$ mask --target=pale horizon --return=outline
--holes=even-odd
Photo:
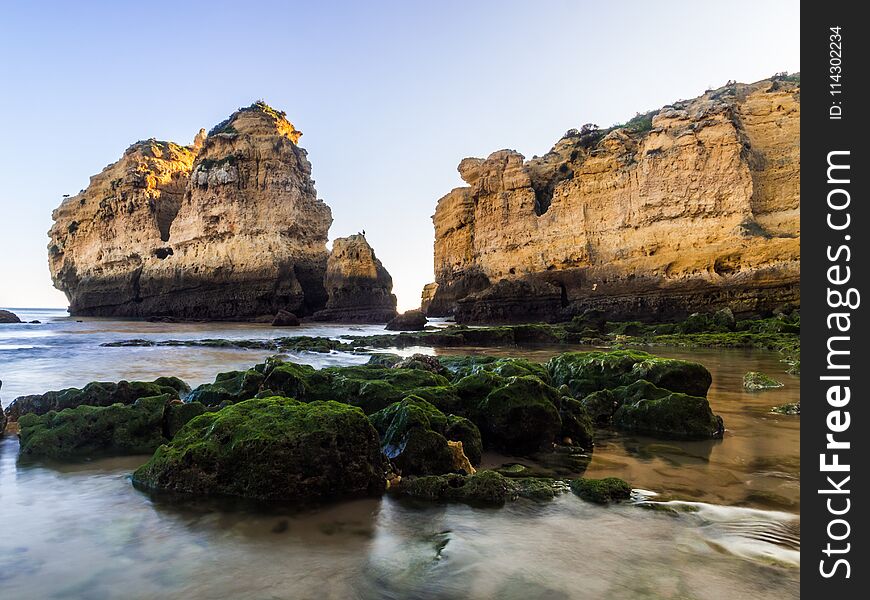
[[[261,98],[282,111],[304,133],[299,145],[308,150],[318,195],[332,208],[330,241],[362,230],[393,279],[400,311],[419,306],[421,287],[432,280],[433,215],[437,199],[462,183],[456,169],[461,159],[511,147],[529,158],[546,153],[565,131],[591,121],[605,127],[732,80],[750,83],[782,71],[799,72],[799,15],[793,2],[735,2],[729,9],[687,2],[660,2],[652,12],[641,2],[609,6],[556,1],[539,3],[441,3],[437,8],[383,2],[367,8],[344,2],[292,7],[259,3],[257,14],[231,12],[233,4],[216,2],[208,12],[156,2],[141,7],[104,4],[7,7],[0,46],[4,59],[3,74],[7,92],[0,100],[0,109],[6,117],[0,185],[0,307],[66,308],[66,296],[51,286],[46,250],[52,211],[66,194],[73,195],[136,140],[153,137],[188,144],[200,128],[209,129],[238,108]]]

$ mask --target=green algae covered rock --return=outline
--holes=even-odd
[[[629,499],[631,494],[631,486],[626,482],[618,478],[611,477],[600,479],[589,479],[585,478],[575,479],[569,482],[570,489],[578,496],[583,499],[594,503],[605,504]]]
[[[172,401],[165,406],[163,421],[163,435],[167,440],[171,440],[186,423],[194,418],[207,411],[207,407],[199,402],[182,402]]]
[[[594,392],[624,386],[642,379],[669,390],[686,394],[705,397],[712,382],[712,377],[707,369],[701,364],[682,360],[662,358],[643,352],[630,350],[618,350],[609,352],[569,352],[554,357],[546,364],[552,379],[552,384],[556,386],[567,385],[574,397],[580,399]]]
[[[118,455],[147,454],[152,452],[166,440],[163,433],[164,408],[175,394],[164,394],[159,396],[140,398],[129,405],[115,404],[107,407],[84,405],[59,411],[50,411],[42,416],[31,412],[19,418],[20,434],[20,453],[22,457],[65,459]]]
[[[362,411],[354,407],[330,401],[305,403],[282,397],[245,400],[215,412],[203,414],[188,422],[170,443],[160,446],[149,462],[134,472],[133,481],[139,488],[204,495],[213,494],[268,500],[303,502],[377,495],[385,490],[384,468],[377,432]]]
[[[743,384],[744,388],[750,391],[763,391],[763,390],[780,388],[784,386],[784,384],[761,372],[747,372],[743,379]]]
[[[422,392],[421,388],[440,387],[448,386],[450,381],[441,375],[420,369],[407,369],[387,368],[369,365],[344,367],[331,367],[314,372],[308,379],[307,398],[314,400],[334,400],[358,406],[368,415],[385,408],[394,402],[398,402],[409,395],[418,395]]]
[[[579,400],[566,396],[561,396],[558,405],[560,418],[562,426],[560,431],[561,443],[578,445],[588,450],[592,449],[594,445],[594,425],[591,417],[586,408]]]
[[[789,403],[777,406],[771,409],[772,414],[773,413],[785,415],[801,415],[800,405],[800,401],[795,403]]]
[[[658,387],[647,381],[642,380],[612,391],[619,401],[619,407],[613,415],[613,425],[619,429],[660,437],[684,439],[706,439],[722,437],[725,429],[721,417],[714,415],[706,398],[677,393]]]
[[[316,371],[312,366],[272,360],[265,363],[263,370],[265,377],[261,385],[261,390],[270,390],[276,395],[295,398],[301,400],[307,398],[308,380]],[[254,368],[259,370],[260,365]]]
[[[527,454],[542,450],[552,449],[554,440],[561,430],[562,424],[557,407],[560,399],[557,391],[537,378],[530,376],[508,378],[506,384],[489,393],[476,409],[476,417],[469,417],[481,428],[485,442],[495,448],[514,454]]]
[[[494,471],[485,470],[469,476],[456,474],[438,475],[404,479],[396,486],[390,488],[390,492],[401,496],[440,502],[459,502],[477,506],[499,506],[519,498],[527,498],[535,500],[545,500],[553,498],[561,490],[553,479],[539,478],[508,478]]]
[[[479,431],[469,420],[454,416],[446,416],[431,404],[418,396],[410,396],[372,415],[370,419],[381,436],[381,445],[386,456],[390,458],[403,475],[424,475],[448,473],[457,470],[458,466],[448,445],[448,440],[463,442],[463,452],[467,444],[472,456],[466,455],[473,464],[479,464],[482,444]]]
[[[489,372],[504,377],[532,375],[537,377],[546,383],[550,383],[550,376],[545,365],[522,358],[510,358],[490,356],[450,356],[438,358],[442,364],[453,373],[456,379],[481,372]]]
[[[7,408],[5,412],[11,421],[15,421],[25,414],[43,415],[51,411],[61,411],[67,408],[73,408],[83,405],[104,407],[116,404],[130,405],[140,398],[169,394],[175,397],[182,397],[190,391],[189,386],[180,379],[173,377],[161,377],[151,382],[132,381],[106,382],[90,382],[82,388],[69,388],[57,391],[50,391],[43,394],[17,397]]]
[[[254,398],[259,390],[266,377],[256,369],[249,369],[244,371],[235,371],[219,373],[212,384],[204,384],[197,387],[188,395],[187,400],[191,402],[200,402],[206,406],[217,406]]]

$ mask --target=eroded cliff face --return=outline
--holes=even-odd
[[[455,189],[439,200],[434,217],[436,282],[423,291],[423,307],[431,317],[453,313],[460,322],[547,320],[565,318],[591,307],[606,310],[612,318],[664,319],[727,306],[742,316],[799,304],[799,137],[800,83],[777,79],[730,85],[632,120],[627,126],[601,131],[590,128],[569,131],[546,156],[527,160],[511,149],[495,152],[485,159],[469,158],[460,162],[459,173],[468,186]]]
[[[325,306],[326,240],[332,220],[330,208],[317,198],[306,153],[297,144],[300,134],[283,114],[260,102],[237,112],[191,146],[149,140],[132,145],[120,160],[92,178],[88,189],[66,200],[53,212],[54,225],[50,231],[49,262],[54,284],[69,297],[71,314],[144,317],[161,315],[192,319],[244,319],[287,310],[303,316]]]
[[[349,322],[388,322],[396,316],[397,299],[392,293],[392,278],[376,255],[363,234],[358,234],[334,240],[333,247],[328,259],[326,273],[324,282],[328,296],[326,308],[314,314],[314,318],[318,320]]]

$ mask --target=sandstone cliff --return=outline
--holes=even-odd
[[[53,212],[54,224],[50,231],[49,264],[55,286],[68,294],[71,315],[132,316],[167,316],[198,319],[244,319],[287,310],[299,315],[311,314],[326,304],[327,233],[332,221],[330,207],[317,198],[306,151],[297,145],[301,133],[280,113],[260,101],[236,112],[190,146],[152,140],[135,143],[120,160],[93,177],[87,189],[65,201]]]
[[[325,309],[314,314],[314,318],[318,320],[349,322],[388,322],[396,316],[397,299],[392,293],[392,279],[362,234],[358,234],[334,240],[333,247],[328,259],[325,279],[325,283],[328,299]]]
[[[731,84],[689,101],[681,101],[605,131],[591,127],[569,131],[545,156],[527,161],[516,151],[501,150],[484,159],[468,158],[459,163],[459,173],[468,186],[457,188],[439,200],[434,217],[436,282],[423,290],[423,307],[431,317],[453,313],[462,322],[566,318],[592,307],[606,310],[611,318],[665,319],[728,306],[737,314],[746,315],[799,304],[799,148],[800,88],[794,78],[781,77],[750,84]]]

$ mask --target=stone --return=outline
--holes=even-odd
[[[721,438],[724,433],[724,424],[722,418],[713,413],[706,398],[675,392],[660,388],[647,381],[639,380],[627,386],[613,390],[614,394],[619,400],[619,406],[613,415],[613,426],[618,429],[663,438],[690,439],[706,439]]]
[[[2,438],[5,432],[7,423],[7,419],[8,419],[4,410],[0,410],[0,438]],[[0,390],[2,390],[2,380],[0,380]],[[0,404],[0,407],[2,407],[2,404]]]
[[[20,429],[20,456],[30,458],[47,458],[63,460],[119,455],[149,454],[166,441],[163,432],[164,409],[173,397],[172,393],[158,396],[139,398],[129,405],[115,404],[108,406],[81,405],[59,411],[52,410],[44,414],[29,413],[22,415],[18,422]]]
[[[442,375],[447,375],[449,372],[436,357],[419,353],[403,359],[391,366],[400,369],[408,368],[425,370]]]
[[[389,491],[396,495],[437,502],[459,502],[475,506],[500,506],[508,502],[523,498],[538,501],[549,500],[562,490],[555,480],[544,478],[508,478],[493,470],[481,470],[471,475],[452,474],[404,478],[395,486],[391,486]]]
[[[271,325],[277,327],[285,327],[289,326],[293,327],[300,326],[300,319],[294,314],[285,310],[280,310],[271,321]]]
[[[784,387],[784,384],[765,374],[760,372],[747,372],[743,378],[743,386],[746,390],[753,391],[760,391]]]
[[[463,444],[461,440],[449,440],[446,436],[450,433],[466,433],[455,427],[449,428],[450,419],[431,404],[417,396],[410,396],[370,416],[371,421],[380,434],[383,452],[399,470],[402,476],[442,474],[462,470],[469,474],[474,472],[473,467],[469,470],[464,468],[465,463],[472,465],[463,452]],[[480,431],[476,431],[476,440],[469,442],[478,448],[480,444]],[[450,441],[456,442],[452,447]],[[469,428],[474,426],[468,422]]]
[[[20,319],[17,315],[10,311],[0,309],[0,324],[4,324],[21,323]]]
[[[186,383],[176,377],[160,377],[151,382],[129,381],[111,382],[91,382],[80,389],[74,388],[47,392],[43,394],[22,396],[17,398],[4,410],[10,421],[18,421],[21,416],[27,414],[43,415],[51,411],[61,411],[67,408],[73,408],[83,405],[103,407],[115,404],[129,405],[141,398],[166,394],[177,399],[191,391]]]
[[[399,331],[422,331],[425,327],[427,323],[427,319],[424,313],[420,310],[409,310],[397,316],[387,323],[385,329]]]
[[[459,323],[472,323],[568,320],[590,308],[604,312],[610,320],[676,321],[696,312],[711,312],[727,308],[740,317],[768,314],[780,306],[799,306],[800,244],[800,83],[765,80],[750,84],[733,84],[653,112],[644,120],[603,130],[571,130],[544,156],[528,160],[513,150],[500,150],[484,158],[463,159],[457,168],[465,184],[439,199],[433,216],[435,281],[423,289],[422,305],[427,316],[455,316]]]
[[[631,494],[631,486],[623,480],[613,477],[599,479],[589,479],[585,478],[575,479],[569,482],[570,490],[581,498],[588,501],[599,504],[607,504],[629,499]]]
[[[324,283],[328,297],[325,308],[314,314],[315,320],[344,322],[387,323],[396,317],[396,297],[392,293],[392,279],[362,233],[343,238],[336,239],[328,258]]]
[[[381,495],[387,486],[377,432],[359,408],[330,401],[305,403],[281,397],[246,400],[226,407],[219,411],[202,414],[191,421],[167,444],[160,446],[149,461],[133,473],[133,483],[146,491],[167,491],[196,495],[225,495],[273,501],[307,503]]]
[[[555,356],[547,364],[554,386],[567,385],[573,397],[581,399],[594,392],[623,386],[642,379],[669,390],[695,396],[705,397],[712,382],[712,376],[702,364],[682,360],[662,358],[641,351],[629,350],[616,350],[608,352],[570,352]]]
[[[190,320],[247,320],[285,310],[304,316],[324,307],[327,299],[323,285],[327,259],[326,241],[332,218],[330,208],[317,197],[306,151],[298,145],[300,132],[279,112],[260,101],[237,111],[190,147],[152,139],[134,143],[118,160],[93,177],[87,189],[64,200],[52,214],[54,223],[49,233],[49,265],[54,285],[68,296],[71,315],[130,317],[167,317]]]

